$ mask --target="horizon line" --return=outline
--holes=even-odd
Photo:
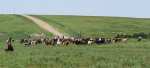
[[[10,15],[8,14],[12,15],[10,14],[14,15],[12,14],[17,15],[44,15],[57,16],[87,16],[100,17],[114,17],[127,18],[139,18],[144,19],[142,18],[146,19],[150,19],[150,17],[138,17],[124,16],[117,16],[113,15],[115,16],[111,15],[113,16],[109,15],[111,16],[107,15],[91,15],[77,14],[53,14],[39,13],[0,13],[0,14],[5,15],[5,14],[8,15],[6,14]]]

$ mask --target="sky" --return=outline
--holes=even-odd
[[[150,5],[150,1],[148,0],[0,0],[0,14],[13,14],[11,13],[18,14],[40,14],[57,15],[78,15],[95,16],[112,16],[127,17],[131,17],[146,18],[150,18],[150,8],[149,10]]]

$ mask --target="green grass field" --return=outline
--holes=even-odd
[[[88,16],[50,16],[43,15],[39,16],[35,16],[43,20],[48,22],[49,24],[54,26],[58,28],[61,31],[65,33],[67,33],[73,36],[74,35],[81,33],[82,35],[89,36],[102,36],[103,33],[104,35],[105,36],[113,36],[118,33],[123,32],[121,33],[131,34],[139,32],[150,33],[150,26],[149,28],[150,23],[150,19],[143,19],[135,18],[115,17],[104,17]]]
[[[72,45],[65,47],[47,47],[39,45],[35,47],[31,47],[27,48],[20,45],[21,44],[16,44],[15,47],[15,51],[13,52],[5,52],[2,50],[0,50],[0,59],[1,57],[0,63],[0,67],[3,68],[149,68],[150,66],[150,53],[149,55],[150,49],[150,42],[146,41],[142,41],[144,42],[139,42],[121,43],[108,45],[104,45],[96,46],[98,45],[88,46],[84,45],[78,46]]]
[[[0,15],[0,41],[7,39],[8,36],[10,36],[16,39],[22,37],[26,36],[27,34],[38,33],[42,32],[46,33],[46,31],[44,31],[44,30],[40,28],[29,20],[22,17],[18,15]],[[49,34],[51,34],[50,32]]]
[[[47,34],[50,34],[39,28],[39,27],[32,23],[33,22],[17,15],[0,15],[0,68],[150,68],[150,53],[149,55],[150,49],[150,43],[148,39],[141,42],[138,42],[134,39],[129,40],[127,43],[120,43],[104,45],[92,45],[90,46],[86,45],[74,46],[76,45],[65,46],[61,46],[47,47],[43,45],[38,45],[34,47],[22,47],[24,46],[15,41],[14,44],[15,51],[13,52],[5,52],[4,50],[4,46],[5,40],[8,36],[12,36],[13,38],[17,39],[25,35],[26,35],[26,33],[30,34],[34,33],[43,32]],[[150,23],[150,19],[140,19],[130,18],[108,17],[100,17],[70,16],[36,16],[43,20],[56,27],[62,32],[72,35],[74,34],[78,34],[80,32],[87,36],[92,36],[97,35],[97,32],[104,32],[104,34],[109,36],[113,35],[112,32],[122,32],[130,34],[138,32],[141,32],[150,33],[150,26],[149,28]]]

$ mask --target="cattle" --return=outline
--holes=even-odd
[[[122,38],[122,42],[127,42],[128,40],[128,38]]]
[[[21,39],[20,42],[22,44],[24,44],[24,46],[29,46],[33,45],[34,46],[38,44],[43,44],[44,42],[45,36],[42,35],[44,34],[31,34],[33,35],[29,35],[26,37]]]
[[[62,41],[62,45],[66,45],[73,44],[73,39],[67,38],[65,40],[65,37]]]
[[[27,46],[28,48],[31,44],[32,40],[28,38],[24,38],[20,40],[20,43],[24,45],[26,47]]]
[[[24,38],[20,40],[21,45],[22,44],[28,42],[28,39],[24,39]]]
[[[44,44],[48,46],[49,45],[51,45],[51,41],[47,38],[46,37],[43,41]]]
[[[88,41],[88,45],[90,45],[94,43],[94,39],[90,38]]]
[[[64,39],[63,39],[59,37],[52,37],[54,38],[49,39],[51,38],[45,38],[44,41],[44,45],[45,43],[48,47],[48,45],[54,45],[52,46],[56,45],[59,46],[57,45],[62,45]]]
[[[112,38],[98,37],[94,38],[90,37],[67,37],[61,36],[63,37],[57,36],[55,36],[50,38],[45,36],[43,37],[44,36],[39,36],[37,35],[33,36],[33,35],[26,38],[21,39],[20,42],[20,43],[25,45],[26,46],[32,46],[30,45],[34,46],[38,44],[44,44],[48,46],[60,46],[72,44],[79,45],[90,45],[95,44],[99,45],[104,44],[108,44],[121,42],[125,42],[129,39],[124,35],[122,35],[116,34],[118,35]]]
[[[109,44],[113,42],[111,38],[106,38],[105,41],[106,44]]]
[[[95,41],[96,44],[105,44],[106,43],[106,39],[104,38],[96,38]]]
[[[113,38],[113,39],[115,43],[120,42],[121,42],[121,38]]]
[[[141,36],[139,36],[137,41],[140,41],[138,42],[142,41],[143,37]]]
[[[31,40],[28,39],[23,43],[25,47],[27,46],[28,48],[31,44]]]
[[[77,45],[81,44],[82,39],[79,38],[75,38],[73,43]]]
[[[127,38],[115,38],[113,39],[115,43],[120,42],[125,42],[129,39]]]
[[[78,45],[87,44],[88,44],[88,38],[75,38],[74,40],[74,44]]]
[[[62,44],[62,39],[58,38],[57,41],[58,42],[55,44],[60,45]]]
[[[37,45],[37,40],[32,40],[31,43],[32,47],[33,46]]]

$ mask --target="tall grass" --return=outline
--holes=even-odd
[[[0,49],[0,59],[1,57],[0,63],[0,67],[9,68],[148,68],[150,67],[149,63],[150,64],[149,58],[150,56],[149,52],[150,52],[149,48],[150,48],[149,42],[143,41],[145,42],[133,42],[123,43],[104,45],[90,45],[92,46],[84,45],[77,46],[75,45],[66,46],[60,47],[62,46],[49,47],[41,45],[40,45],[33,47],[23,47],[22,45],[18,44],[15,45],[15,51],[13,52],[4,52],[4,50],[2,49]]]

